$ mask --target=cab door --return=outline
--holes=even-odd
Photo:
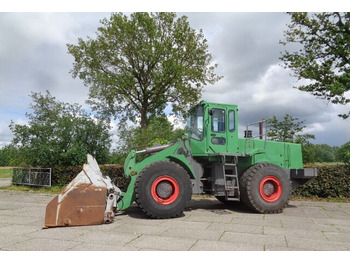
[[[207,144],[208,146],[208,153],[223,153],[227,151],[227,135],[226,131],[227,127],[226,114],[226,109],[224,108],[213,108],[209,109],[209,127],[207,139],[209,140]]]

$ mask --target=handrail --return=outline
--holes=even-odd
[[[246,155],[247,153],[247,141],[251,139],[257,138],[264,139],[264,150],[266,150],[267,140],[267,123],[266,125],[267,120],[263,119],[263,120],[247,124],[245,132],[245,149],[244,151]],[[258,124],[259,126],[259,135],[253,136],[248,136],[248,131],[252,131],[248,129],[248,127],[253,125],[257,125]],[[265,129],[265,132],[262,130]]]

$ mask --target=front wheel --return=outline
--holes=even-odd
[[[242,176],[240,180],[241,194],[241,198],[242,202],[252,209],[260,213],[280,213],[288,204],[291,191],[291,183],[288,176],[285,173],[283,169],[273,164],[265,163],[259,163],[249,168]]]
[[[153,218],[167,218],[179,216],[187,206],[191,199],[191,182],[188,174],[184,168],[173,162],[165,161],[161,161],[150,164],[142,171],[136,181],[135,186],[135,200],[136,202],[146,214]]]

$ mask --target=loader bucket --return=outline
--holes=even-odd
[[[120,189],[113,185],[109,177],[103,176],[95,159],[91,155],[87,155],[87,164],[84,164],[83,169],[63,190],[60,194],[53,199],[49,203],[46,208],[45,221],[44,228],[66,226],[77,226],[94,225],[113,222],[114,216],[114,211],[117,206],[117,201],[121,193]]]

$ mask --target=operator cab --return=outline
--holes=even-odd
[[[192,108],[188,119],[187,132],[188,132],[193,156],[207,156],[208,154],[227,153],[237,153],[237,144],[238,132],[237,127],[238,125],[237,106],[224,104],[210,103],[202,100],[198,105]]]

